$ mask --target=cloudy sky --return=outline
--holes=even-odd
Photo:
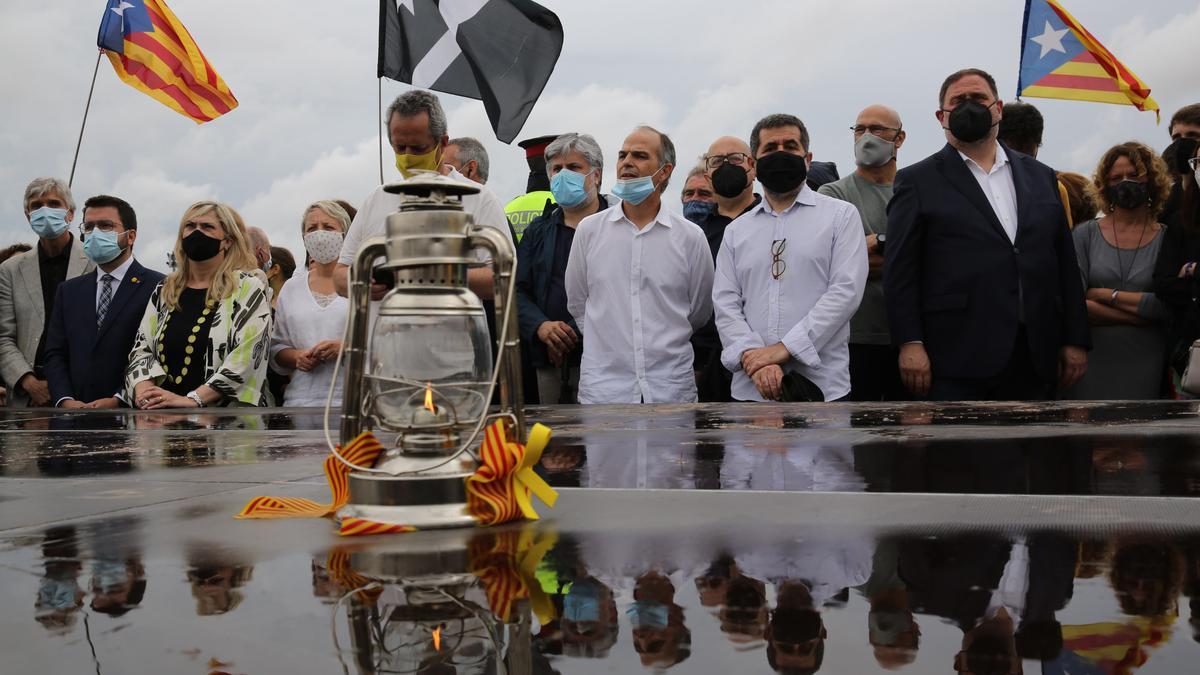
[[[625,133],[639,122],[656,125],[674,137],[682,165],[701,154],[713,138],[727,133],[746,137],[756,119],[771,112],[797,113],[810,127],[816,158],[836,161],[843,174],[853,168],[850,126],[861,107],[878,101],[899,109],[910,137],[900,156],[901,166],[936,151],[945,142],[933,116],[938,86],[946,74],[961,67],[979,66],[994,74],[1006,100],[1015,94],[1023,4],[1022,0],[907,0],[693,0],[686,2],[542,0],[561,17],[567,35],[560,62],[521,137],[565,131],[592,132],[612,159]],[[342,197],[358,204],[379,181],[376,64],[378,4],[368,1],[171,0],[170,5],[242,103],[232,113],[200,127],[119,81],[106,60],[102,63],[75,181],[76,200],[101,192],[122,196],[137,208],[141,230],[137,253],[145,264],[161,269],[185,206],[199,199],[227,201],[300,257],[299,219],[304,206],[319,198]],[[96,53],[95,40],[105,0],[43,0],[0,5],[0,43],[6,66],[0,74],[0,245],[33,239],[20,207],[23,188],[36,175],[68,175]],[[1200,101],[1200,0],[1066,0],[1074,15],[1151,87],[1166,116],[1183,104]],[[1161,150],[1168,142],[1166,125],[1131,107],[1033,99],[1047,118],[1043,160],[1059,169],[1090,172],[1103,150],[1115,142],[1138,138]],[[490,187],[505,201],[523,190],[526,175],[522,150],[494,140],[481,103],[444,94],[452,136],[473,135],[485,141],[493,163]],[[384,82],[384,105],[407,86]],[[396,176],[389,156],[384,175]]]

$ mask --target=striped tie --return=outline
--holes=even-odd
[[[103,323],[112,299],[112,284],[116,279],[110,274],[105,274],[101,279],[103,285],[102,287],[97,310],[97,327],[99,328]]]

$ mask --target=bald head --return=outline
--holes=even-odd
[[[902,128],[902,123],[898,112],[891,108],[880,104],[872,104],[861,111],[858,116],[855,124],[865,125],[876,124],[893,128]]]
[[[741,139],[733,136],[723,136],[714,141],[710,146],[707,153],[708,156],[717,155],[722,155],[739,152],[749,155],[750,151],[749,145]]]
[[[721,209],[735,214],[745,208],[747,201],[753,198],[753,184],[756,177],[755,165],[750,146],[740,138],[732,136],[724,136],[715,140],[709,147],[704,159],[706,170],[717,196],[717,201]],[[731,168],[726,168],[719,177],[716,172],[729,164],[746,172],[744,181],[739,173]]]
[[[246,230],[247,235],[250,240],[258,265],[266,271],[267,263],[271,260],[270,245],[269,239],[265,231],[257,227],[247,227]]]

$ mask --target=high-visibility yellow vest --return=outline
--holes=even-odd
[[[544,212],[547,201],[554,203],[553,194],[549,191],[535,191],[516,197],[505,206],[505,214],[514,231],[516,239],[519,242],[527,225]]]

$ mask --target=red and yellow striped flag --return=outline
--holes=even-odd
[[[1064,99],[1131,105],[1142,111],[1159,111],[1159,106],[1150,95],[1150,88],[1107,49],[1056,0],[1026,0],[1018,92],[1018,96]]]
[[[237,107],[238,101],[202,53],[188,31],[162,0],[108,0],[99,30],[98,45],[107,55],[121,80],[179,113],[199,123],[210,121]]]

